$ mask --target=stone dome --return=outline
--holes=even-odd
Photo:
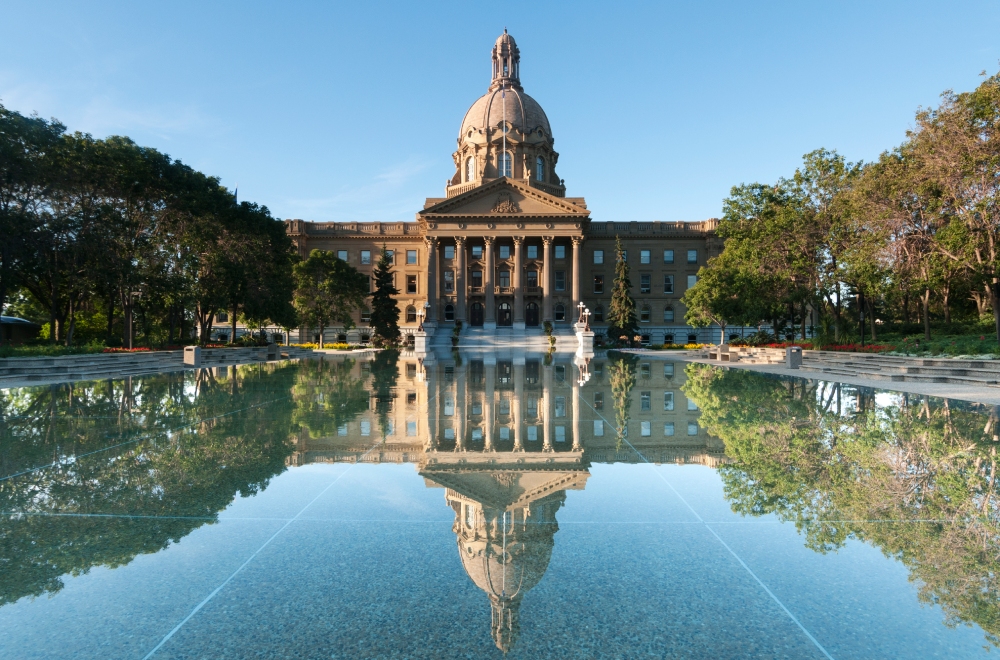
[[[547,116],[538,102],[522,91],[511,88],[504,90],[498,89],[490,91],[476,101],[467,112],[463,120],[459,136],[460,141],[471,137],[477,132],[481,133],[489,129],[496,129],[504,119],[514,128],[526,134],[541,129],[547,139],[552,136]]]

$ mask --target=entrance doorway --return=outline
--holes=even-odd
[[[538,303],[530,302],[525,305],[525,324],[529,327],[537,327],[539,324],[539,308]]]
[[[512,326],[512,309],[510,303],[503,302],[498,305],[497,310],[497,326],[506,327]]]
[[[482,304],[478,302],[473,302],[470,307],[470,326],[480,327],[483,326],[484,320],[484,309]]]

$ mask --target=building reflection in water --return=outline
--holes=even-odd
[[[312,436],[303,430],[288,461],[292,465],[320,462],[413,462],[429,487],[444,487],[446,503],[455,511],[454,530],[462,563],[471,580],[488,595],[492,612],[492,636],[498,648],[507,653],[518,637],[518,611],[524,595],[540,581],[547,569],[558,527],[555,515],[566,499],[566,490],[584,490],[592,463],[695,463],[714,467],[726,460],[722,442],[706,433],[698,424],[699,410],[683,395],[683,363],[602,355],[587,360],[569,355],[548,360],[542,356],[510,357],[464,355],[458,360],[402,355],[396,365],[398,373],[389,404],[374,393],[369,411],[337,427],[335,435]],[[371,381],[373,362],[362,359],[353,365],[355,378]]]

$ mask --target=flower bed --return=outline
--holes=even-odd
[[[151,352],[153,349],[146,347],[136,347],[131,349],[122,347],[109,347],[103,349],[101,353],[132,353]]]

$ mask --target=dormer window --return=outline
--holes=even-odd
[[[469,157],[466,161],[466,181],[470,182],[475,180],[475,162],[473,157]]]
[[[499,171],[499,175],[505,177],[512,177],[512,158],[511,153],[505,152],[500,154]]]

